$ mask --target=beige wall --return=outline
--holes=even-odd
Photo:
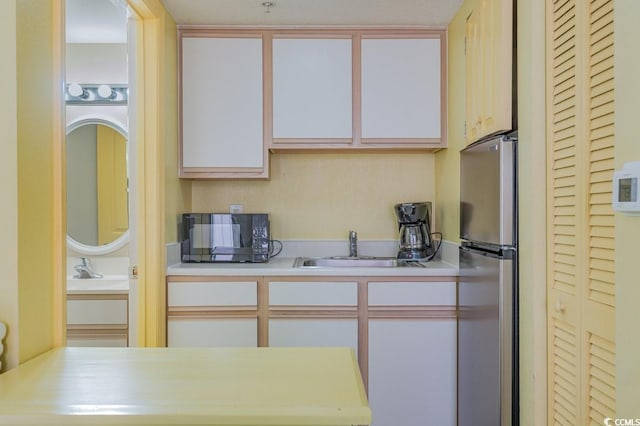
[[[638,245],[640,241],[640,217],[627,216],[616,212],[616,310],[617,416],[627,418],[640,418],[640,339],[637,334],[640,329],[640,317],[637,312],[640,301],[640,281],[638,270]],[[615,0],[614,6],[615,38],[615,81],[616,139],[615,164],[617,170],[627,161],[640,161],[640,145],[638,129],[638,99],[640,99],[640,87],[637,82],[640,71],[640,57],[637,44],[640,34],[638,23],[640,16],[640,3],[636,0]]]
[[[193,181],[192,208],[193,212],[229,212],[229,204],[244,204],[244,212],[266,212],[270,214],[273,239],[346,239],[349,229],[357,230],[360,239],[397,239],[397,230],[393,207],[396,202],[434,201],[434,155],[427,153],[278,153],[271,156],[271,179],[267,181]]]
[[[3,59],[0,68],[0,89],[3,99],[0,103],[0,129],[2,129],[2,141],[0,145],[0,194],[2,194],[3,206],[0,210],[0,246],[0,269],[4,278],[0,281],[0,320],[8,324],[9,332],[5,342],[7,368],[16,367],[18,360],[18,293],[18,234],[17,229],[18,217],[17,198],[18,181],[17,158],[17,119],[16,60],[16,0],[5,0],[0,2],[0,53]]]

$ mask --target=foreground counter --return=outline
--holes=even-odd
[[[0,424],[23,425],[138,425],[142,424],[195,425],[368,425],[372,420],[357,362],[351,349],[345,348],[58,348],[50,351],[0,376]]]

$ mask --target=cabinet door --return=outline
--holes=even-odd
[[[400,38],[384,39],[362,39],[361,50],[361,99],[362,143],[384,143],[396,138],[400,142],[429,143],[439,144],[442,138],[443,97],[441,47],[441,38]]]
[[[178,318],[169,318],[167,326],[167,343],[168,347],[257,347],[257,318],[204,318],[200,319]]]
[[[168,316],[167,327],[167,346],[172,347],[257,347],[258,336],[257,317],[257,282],[250,281],[244,282],[169,282],[167,293]]]
[[[250,281],[246,282],[168,282],[167,303],[169,307],[203,307],[206,311],[206,307],[219,306],[231,307],[250,306],[257,306],[257,282]]]
[[[249,37],[193,37],[183,36],[181,40],[181,128],[182,132],[181,177],[266,177],[267,157],[263,141],[263,122],[262,39],[260,35]]]
[[[400,418],[403,426],[443,425],[455,426],[456,420],[456,319],[439,320],[435,319],[371,319],[369,323],[369,353],[368,394],[370,406],[374,414],[372,426],[397,426]]]
[[[466,138],[469,143],[488,135],[512,129],[512,42],[513,38],[512,27],[512,2],[505,0],[480,0],[468,18],[466,32],[466,94]]]
[[[104,325],[127,324],[128,314],[128,309],[127,300],[85,300],[67,300],[67,325]]]
[[[128,347],[128,337],[125,329],[125,331],[121,333],[103,332],[99,331],[79,333],[75,331],[67,331],[67,337],[66,346],[71,347]]]
[[[291,38],[273,39],[273,143],[350,143],[352,139],[352,41],[350,37],[341,39]]]
[[[269,346],[282,347],[351,347],[357,355],[358,351],[358,323],[357,319],[320,318],[298,318],[286,319],[278,318],[269,320]]]
[[[358,291],[356,282],[270,282],[269,287],[269,301],[270,305],[269,320],[269,346],[327,346],[352,347],[357,355],[358,348],[358,324],[357,315]]]

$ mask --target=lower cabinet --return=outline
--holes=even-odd
[[[369,321],[368,338],[369,342],[368,361],[368,394],[374,426],[422,426],[427,425],[452,426],[456,425],[456,319],[374,319]]]
[[[128,347],[128,294],[92,294],[67,294],[67,346],[84,347]]]
[[[269,346],[286,346],[297,347],[304,346],[315,347],[331,346],[350,347],[354,349],[354,353],[358,354],[358,321],[357,316],[358,294],[358,282],[308,281],[289,281],[283,282],[273,281],[268,283],[269,289],[269,301],[268,342]]]
[[[373,426],[420,426],[429,425],[456,426],[457,363],[456,348],[457,318],[455,277],[434,277],[407,278],[403,281],[394,281],[387,277],[259,277],[255,283],[239,278],[234,283],[221,276],[196,282],[191,277],[170,277],[168,284],[168,346],[232,346],[313,347],[328,346],[351,347],[358,358],[372,412]]]
[[[427,425],[456,426],[457,370],[457,339],[456,288],[455,282],[383,282],[368,282],[368,393],[374,426],[420,426]]]
[[[187,279],[168,282],[167,297],[168,306],[167,329],[167,346],[172,347],[258,347],[257,286],[257,282],[244,280],[232,281],[228,280],[220,281],[192,281]]]
[[[170,318],[167,325],[167,345],[170,347],[257,347],[257,319],[253,318],[182,318],[172,319]]]
[[[306,318],[300,319],[269,319],[269,346],[280,347],[302,347],[306,346],[313,347],[352,347],[357,355],[358,347],[358,319]]]

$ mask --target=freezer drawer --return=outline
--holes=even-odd
[[[499,245],[514,245],[516,233],[516,194],[515,147],[516,143],[513,139],[502,137],[472,144],[461,152],[460,189],[460,225],[461,239]]]
[[[458,335],[458,426],[499,425],[512,425],[513,373],[513,287],[514,283],[513,272],[514,259],[506,259],[460,247],[460,276],[458,300],[459,310]]]

